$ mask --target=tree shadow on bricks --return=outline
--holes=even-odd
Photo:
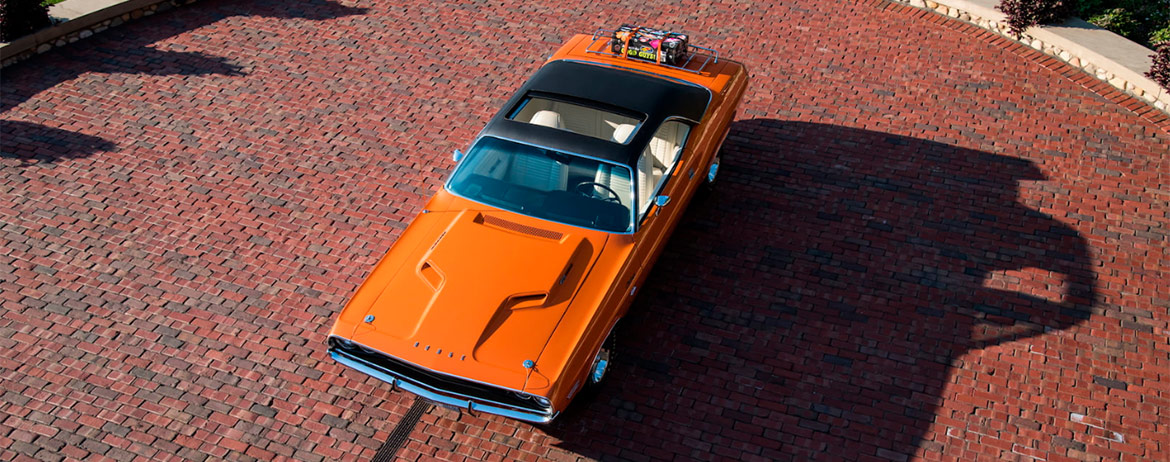
[[[158,43],[233,16],[254,16],[287,19],[304,19],[317,21],[364,13],[366,9],[344,6],[329,0],[314,0],[294,2],[266,1],[246,1],[232,2],[224,0],[200,2],[159,13],[12,65],[4,70],[4,84],[0,92],[0,113],[5,113],[44,91],[85,74],[192,75],[243,76],[243,68],[233,62],[239,56],[219,56],[197,51],[163,50],[158,48]],[[5,122],[3,137],[52,138],[71,144],[94,137],[80,134],[68,136],[58,129],[29,123]],[[40,160],[92,154],[97,151],[92,149],[37,153]],[[133,92],[142,84],[130,79],[110,79],[110,86],[100,86],[108,92],[111,85],[121,91]],[[41,149],[53,149],[63,143],[48,143]],[[81,104],[85,104],[85,89],[81,89]],[[49,102],[50,109],[58,102]]]
[[[1098,299],[1088,244],[1075,230],[1019,202],[1020,182],[1046,179],[1030,161],[917,139],[830,125],[762,119],[736,122],[723,151],[724,165],[714,191],[695,199],[625,321],[613,372],[601,391],[576,403],[548,429],[565,450],[604,459],[904,460],[918,452],[942,449],[928,434],[954,366],[966,352],[1073,326],[1089,318]]]
[[[162,75],[242,75],[242,68],[233,62],[238,56],[218,56],[200,51],[158,50],[158,43],[231,17],[257,17],[319,21],[364,13],[367,9],[344,6],[329,0],[314,0],[291,2],[268,0],[236,1],[212,0],[181,6],[113,28],[88,38],[34,57],[6,68],[0,110],[4,112],[41,92],[85,73]]]
[[[33,123],[0,119],[0,158],[9,158],[18,160],[23,165],[54,162],[61,159],[87,156],[97,152],[110,152],[116,148],[115,144],[102,138],[49,127]]]

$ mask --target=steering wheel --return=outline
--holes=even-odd
[[[601,183],[589,181],[577,183],[574,188],[575,192],[585,197],[592,198],[597,198],[595,194],[597,188],[599,187],[608,193],[611,197],[600,198],[609,202],[620,203],[620,195],[606,185]],[[590,190],[584,190],[582,186],[588,186],[595,189]]]

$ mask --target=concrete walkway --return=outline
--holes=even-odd
[[[143,19],[7,67],[0,90],[0,440],[0,460],[370,460],[411,406],[413,397],[334,363],[325,353],[324,337],[337,312],[453,167],[448,153],[467,144],[510,94],[570,32],[635,20],[680,29],[750,67],[754,79],[726,144],[719,185],[690,208],[623,325],[610,382],[546,428],[434,408],[425,413],[398,455],[404,460],[1170,460],[1170,291],[1170,191],[1170,135],[1140,109],[1150,107],[1053,58],[970,25],[886,1],[721,2],[680,7],[664,0],[624,4],[492,2],[471,5],[357,0],[206,0]]]
[[[1111,32],[1077,18],[1071,18],[1062,24],[1030,27],[1019,40],[1026,44],[1064,61],[1073,67],[1079,68],[1121,90],[1131,94],[1149,103],[1162,112],[1167,112],[1170,105],[1170,93],[1145,75],[1151,68],[1153,51]],[[975,24],[1005,36],[1012,36],[1008,30],[1006,16],[995,8],[999,0],[947,0],[940,2],[921,0],[896,0]]]
[[[34,54],[47,52],[54,47],[64,46],[122,24],[128,21],[151,15],[160,10],[164,11],[177,4],[188,3],[195,0],[68,0],[49,6],[49,15],[55,21],[54,25],[7,43],[0,43],[0,64],[6,66]]]

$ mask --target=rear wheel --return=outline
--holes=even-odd
[[[702,181],[698,185],[695,196],[696,200],[701,201],[705,200],[713,195],[716,188],[715,183],[716,177],[720,170],[721,160],[718,152],[706,169],[702,173],[704,176]]]
[[[717,150],[706,172],[705,183],[708,190],[715,181],[720,168],[721,160],[721,154],[723,153],[727,139],[730,133],[730,125],[725,130],[717,146]]]
[[[708,185],[712,184],[715,182],[720,166],[721,158],[717,155],[713,160],[708,169],[705,180]]]

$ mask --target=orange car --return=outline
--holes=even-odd
[[[329,336],[329,352],[337,361],[429,400],[449,406],[534,422],[551,422],[582,388],[604,378],[613,346],[611,332],[627,310],[694,193],[703,181],[713,181],[720,165],[717,155],[749,80],[743,65],[719,58],[713,50],[691,46],[687,59],[672,66],[628,57],[601,33],[571,37],[527,82],[478,135],[465,156],[456,150],[457,166],[443,189],[434,195],[343,309]]]

